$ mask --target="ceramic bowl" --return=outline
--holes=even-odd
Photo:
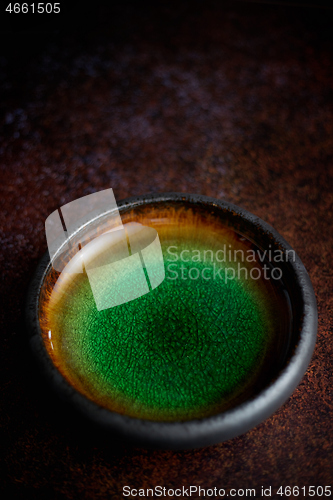
[[[269,225],[248,211],[226,202],[198,195],[179,193],[165,193],[128,198],[117,204],[124,225],[136,223],[155,228],[159,236],[164,260],[165,274],[163,283],[142,296],[104,311],[94,309],[86,274],[61,281],[59,274],[52,268],[48,252],[40,261],[28,292],[26,314],[31,346],[53,388],[91,422],[111,436],[116,434],[142,445],[178,449],[204,446],[227,440],[248,431],[275,412],[293,392],[307,369],[315,345],[317,326],[317,310],[314,292],[308,275],[300,259],[287,242]],[[148,263],[144,272],[147,278],[150,269]],[[101,216],[101,227],[108,216]],[[263,273],[266,265],[268,279]]]

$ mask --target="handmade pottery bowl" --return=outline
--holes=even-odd
[[[317,325],[316,300],[308,274],[299,258],[284,239],[269,225],[247,211],[225,202],[202,196],[178,193],[141,196],[121,201],[118,207],[124,227],[134,227],[138,223],[157,231],[163,255],[165,278],[157,287],[132,300],[104,310],[97,310],[87,273],[66,274],[55,271],[47,254],[42,258],[29,290],[26,311],[31,345],[54,388],[89,419],[107,431],[147,445],[168,448],[186,448],[213,444],[242,434],[268,417],[286,401],[302,378],[310,360],[315,344]],[[100,216],[101,228],[111,214]],[[103,286],[103,272],[99,278]]]

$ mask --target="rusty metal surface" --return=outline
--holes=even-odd
[[[1,354],[1,445],[3,485],[26,498],[30,492],[34,498],[121,498],[123,485],[138,487],[197,485],[208,487],[238,488],[289,485],[324,485],[332,483],[332,409],[332,342],[333,100],[332,40],[327,32],[324,16],[293,8],[262,5],[182,3],[167,6],[119,7],[96,16],[90,36],[68,34],[42,47],[35,43],[20,51],[16,48],[1,57],[1,107],[3,117],[0,134],[1,162]],[[28,349],[23,318],[24,295],[36,264],[45,251],[44,220],[60,205],[95,191],[112,186],[118,200],[128,196],[154,192],[185,191],[222,198],[246,208],[274,226],[297,251],[308,271],[317,296],[319,315],[318,339],[313,359],[302,381],[288,402],[270,418],[246,434],[222,444],[193,451],[155,451],[133,448],[121,442],[107,442],[100,436],[90,436],[89,428],[75,422],[40,379]]]

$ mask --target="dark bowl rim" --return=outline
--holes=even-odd
[[[42,338],[38,317],[39,297],[42,284],[50,266],[49,255],[47,251],[39,262],[28,291],[25,310],[26,323],[30,337],[30,345],[51,385],[65,401],[69,402],[85,416],[100,427],[117,433],[127,438],[149,446],[176,449],[192,448],[214,444],[237,436],[252,428],[267,418],[285,402],[300,382],[310,362],[315,345],[318,324],[316,297],[308,273],[295,251],[295,260],[289,262],[293,272],[303,308],[302,327],[299,333],[299,341],[287,365],[283,367],[278,376],[253,398],[231,409],[216,415],[195,420],[176,422],[159,422],[135,418],[113,412],[97,405],[73,388],[56,368],[48,354]],[[254,230],[261,230],[272,237],[282,250],[294,250],[275,229],[263,220],[246,210],[226,201],[196,194],[180,193],[154,193],[127,198],[118,203],[119,209],[132,208],[155,202],[182,202],[214,207],[229,213],[231,217],[239,216],[253,226]]]

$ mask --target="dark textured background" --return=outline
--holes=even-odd
[[[59,33],[55,32],[56,22],[37,33],[24,33],[22,20],[3,35],[0,61],[1,117],[1,227],[1,347],[0,351],[1,395],[0,488],[6,488],[6,499],[25,498],[120,498],[123,485],[138,487],[196,485],[228,488],[291,485],[332,485],[333,473],[332,319],[333,111],[332,10],[260,4],[185,1],[136,5],[125,2],[97,9],[92,2],[81,24],[72,10]],[[136,448],[93,434],[53,397],[35,367],[28,348],[23,317],[23,306],[27,286],[39,259],[46,250],[43,221],[54,210],[68,201],[111,186],[117,199],[150,192],[177,191],[200,193],[239,204],[273,225],[296,250],[308,270],[316,292],[319,312],[318,340],[312,362],[297,390],[282,408],[252,431],[222,444],[193,451],[153,451]]]

